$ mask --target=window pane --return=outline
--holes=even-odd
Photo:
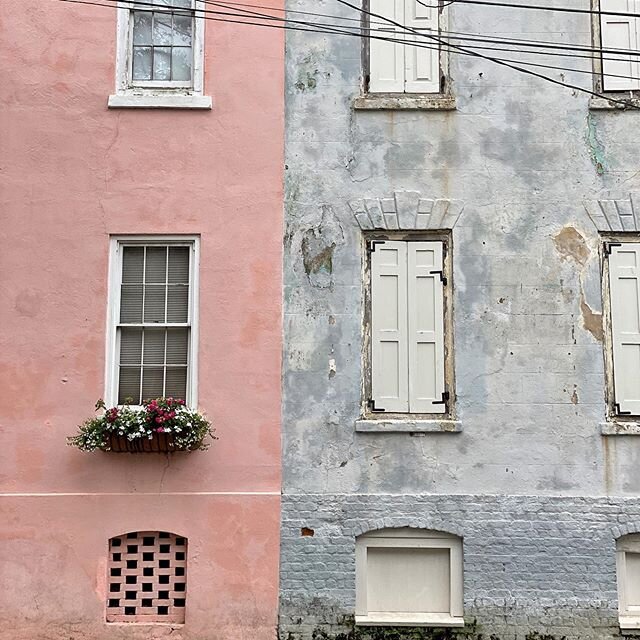
[[[169,365],[187,365],[187,360],[189,333],[189,329],[167,329],[166,363]]]
[[[191,81],[191,71],[192,51],[190,47],[173,47],[172,64],[172,79],[176,81]]]
[[[164,364],[165,340],[165,329],[146,329],[144,333],[144,347],[143,362],[145,365],[150,364]]]
[[[186,367],[173,368],[167,368],[166,377],[166,389],[165,393],[166,397],[171,397],[186,400],[186,391],[187,369]]]
[[[120,323],[138,323],[142,322],[142,307],[143,289],[142,285],[122,285],[121,290],[120,313]]]
[[[164,372],[163,368],[153,367],[144,367],[143,372],[142,395],[143,401],[152,399],[163,396],[163,382]]]
[[[192,43],[192,30],[193,20],[191,16],[181,15],[174,15],[173,46],[185,46],[190,47]]]
[[[189,247],[169,247],[169,253],[168,276],[168,282],[172,283],[189,284]]]
[[[153,70],[153,76],[154,80],[171,80],[171,47],[154,47]]]
[[[136,45],[149,45],[152,43],[151,36],[152,14],[149,12],[144,12],[134,12],[133,21],[133,43]]]
[[[141,363],[142,351],[142,329],[134,328],[122,328],[120,331],[120,365],[132,365]]]
[[[133,80],[151,80],[152,62],[152,49],[149,47],[141,47],[133,46]]]
[[[143,283],[144,252],[144,247],[123,247],[122,281],[124,283]]]
[[[172,41],[172,17],[170,13],[153,13],[153,45],[171,45]]]
[[[134,367],[120,367],[119,372],[118,404],[123,404],[129,400],[134,404],[141,404],[140,395],[140,368]]]
[[[161,323],[165,323],[165,307],[166,285],[145,285],[144,316],[144,323],[150,323],[154,322]]]
[[[169,285],[168,289],[167,312],[167,322],[176,323],[180,322],[185,324],[188,320],[188,305],[189,287],[185,285]]]
[[[166,283],[166,273],[167,247],[147,247],[146,254],[145,283]]]

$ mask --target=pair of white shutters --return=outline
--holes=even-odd
[[[372,395],[375,408],[386,412],[415,413],[444,413],[446,409],[443,404],[444,382],[444,335],[443,246],[442,242],[418,242],[387,241],[374,244],[371,257]]]
[[[628,243],[619,246],[610,246],[611,252],[609,259],[609,271],[614,373],[614,396],[620,412],[640,415],[640,244]]]
[[[603,87],[605,91],[640,90],[640,55],[611,53],[605,50],[621,49],[639,53],[640,40],[640,0],[600,0],[600,11],[637,14],[639,17],[627,16],[601,15],[601,31],[603,67]]]
[[[421,31],[425,34],[439,36],[438,7],[430,7],[420,3],[415,0],[370,0],[371,14],[376,14],[386,19],[371,17],[370,60],[370,69],[369,92],[413,93],[437,93],[440,89],[439,66],[439,46],[436,40],[415,33],[411,30]],[[392,24],[388,20],[404,26],[408,31]],[[394,39],[393,43],[382,38]]]

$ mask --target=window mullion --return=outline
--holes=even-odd
[[[140,404],[143,402],[143,392],[144,370],[145,344],[145,332],[143,328],[142,335],[141,352],[140,375],[139,400]]]

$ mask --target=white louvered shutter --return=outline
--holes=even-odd
[[[640,89],[640,80],[631,78],[640,78],[640,62],[638,56],[626,54],[615,54],[603,52],[603,87],[605,91],[630,90]],[[640,18],[609,15],[601,15],[601,36],[603,49],[621,49],[638,51],[639,43]],[[640,0],[601,0],[601,10],[606,11],[626,13],[640,13]],[[612,77],[606,74],[611,74],[624,77]]]
[[[423,36],[409,34],[405,37],[422,46],[414,46],[408,45],[404,47],[405,61],[405,91],[409,93],[437,93],[440,89],[439,66],[439,46],[437,41]],[[426,34],[439,36],[438,9],[433,6],[423,6],[427,4],[437,4],[432,2],[422,4],[416,0],[405,0],[405,18],[404,23],[409,29],[420,30]]]
[[[372,37],[369,41],[370,45],[370,69],[369,92],[389,92],[398,93],[404,91],[404,45],[396,42],[389,42]],[[371,12],[401,25],[404,21],[404,0],[371,0]],[[370,35],[382,38],[404,39],[400,29],[385,21],[372,17],[371,28],[376,30]]]
[[[407,242],[387,241],[381,244],[376,244],[371,256],[372,336],[372,398],[377,409],[381,409],[387,412],[405,412],[409,411],[408,400],[408,356],[407,333]]]
[[[609,268],[613,351],[615,400],[622,412],[628,412],[634,415],[640,415],[640,302],[639,287],[640,265],[640,244],[624,244],[619,247],[613,247],[609,260]]]
[[[439,242],[409,242],[408,247],[408,335],[409,357],[409,412],[414,413],[442,413],[446,410],[444,404],[433,404],[442,401],[442,395],[445,390],[444,381],[444,353],[443,280],[443,245]]]

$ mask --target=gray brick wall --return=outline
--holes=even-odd
[[[618,637],[615,540],[619,535],[640,530],[640,499],[620,499],[569,497],[507,497],[468,495],[445,496],[425,495],[313,495],[284,496],[281,550],[281,638],[310,639],[315,628],[334,633],[345,629],[343,617],[353,616],[355,603],[355,537],[363,532],[386,527],[412,526],[446,531],[463,537],[465,621],[477,621],[478,631],[487,640],[492,633],[502,640],[518,640],[536,632],[578,640]],[[314,530],[314,536],[301,536],[302,526]]]

